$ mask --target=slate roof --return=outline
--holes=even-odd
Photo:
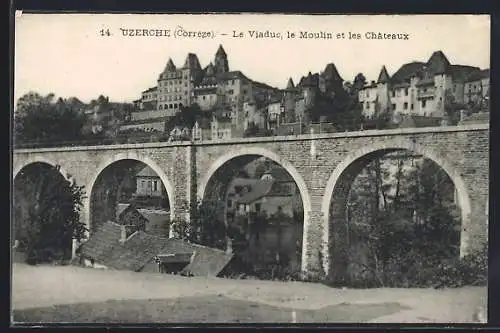
[[[155,171],[150,167],[149,166],[145,166],[141,171],[136,174],[137,177],[154,177],[159,178]]]
[[[96,230],[91,236],[88,241],[83,244],[79,249],[79,253],[83,256],[93,259],[97,262],[101,263],[106,261],[108,257],[112,252],[114,247],[119,244],[119,240],[121,236],[121,227],[120,225],[110,221],[108,221]]]
[[[410,77],[418,75],[423,69],[425,65],[425,63],[421,62],[413,62],[405,64],[398,69],[391,78],[392,83],[402,82],[410,78]]]
[[[268,194],[270,191],[274,182],[275,181],[269,180],[258,180],[252,187],[251,191],[245,194],[241,197],[237,199],[238,204],[239,203],[248,204],[253,202],[258,199]]]
[[[188,244],[191,245],[195,252],[195,254],[192,260],[181,272],[186,273],[196,276],[217,276],[228,264],[232,258],[234,254],[229,254],[224,251],[217,249],[203,246],[196,244]]]
[[[184,269],[193,275],[202,276],[211,275],[215,276],[228,264],[232,257],[231,253],[227,255],[224,251],[186,242],[182,240],[171,238],[164,238],[138,231],[133,234],[123,243],[119,242],[121,235],[121,226],[113,222],[107,222],[92,235],[89,240],[80,247],[79,252],[83,257],[94,259],[95,262],[105,266],[109,269],[139,271],[147,264],[154,260],[156,255],[183,254],[196,252],[192,262]]]
[[[483,69],[485,70],[475,71],[471,73],[470,73],[465,81],[466,82],[476,81],[480,80],[484,78],[488,78],[490,75],[490,70],[488,69]]]

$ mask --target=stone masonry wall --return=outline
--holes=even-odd
[[[14,172],[27,164],[38,161],[60,164],[63,170],[71,174],[79,184],[89,184],[105,166],[120,158],[133,158],[149,164],[153,164],[162,171],[169,184],[165,184],[171,198],[173,218],[187,216],[187,204],[198,196],[210,177],[221,165],[235,157],[247,154],[261,155],[273,159],[285,168],[295,179],[304,197],[305,217],[303,252],[303,269],[308,270],[320,267],[319,253],[327,254],[328,228],[329,203],[335,182],[341,179],[341,171],[354,161],[375,151],[390,149],[409,149],[432,159],[446,170],[457,186],[462,186],[462,195],[470,204],[470,215],[464,225],[464,248],[474,248],[487,234],[486,205],[488,198],[489,176],[489,125],[470,125],[458,127],[422,128],[376,131],[368,131],[282,137],[234,139],[229,141],[210,141],[199,143],[155,143],[92,147],[71,147],[44,149],[26,149],[14,151]],[[323,267],[327,268],[329,257],[324,257]]]

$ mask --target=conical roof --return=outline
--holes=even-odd
[[[293,89],[295,88],[294,85],[292,78],[289,78],[286,88],[287,89]]]
[[[171,58],[169,58],[169,59],[166,66],[164,71],[166,72],[169,71],[175,71],[176,69],[176,68]]]
[[[196,54],[192,53],[188,53],[188,54],[185,61],[184,68],[195,69],[201,69],[201,66],[198,58]]]
[[[220,44],[218,49],[216,53],[216,57],[218,55],[222,56],[226,56],[227,55],[222,45],[223,44]]]
[[[389,76],[386,68],[385,65],[384,65],[381,70],[378,78],[377,83],[385,83],[389,82],[390,78]]]

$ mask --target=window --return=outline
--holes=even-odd
[[[394,89],[392,92],[392,97],[395,97],[396,96],[396,92]]]
[[[406,101],[403,106],[403,107],[405,110],[408,109],[408,104]]]
[[[150,189],[152,188],[152,183],[153,182],[149,181],[147,183],[147,188]]]
[[[231,83],[233,86],[235,81],[234,80],[235,79],[231,80]]]
[[[202,99],[205,100],[206,98],[206,96],[202,96]]]
[[[392,110],[395,110],[396,108],[396,104],[392,104]]]
[[[405,96],[408,96],[408,88],[405,88],[404,93],[405,91]]]
[[[255,206],[255,210],[256,212],[260,212],[261,207],[261,203],[256,203]]]
[[[227,204],[228,208],[231,208],[232,206],[232,200],[228,199],[230,200],[227,200]]]
[[[413,102],[410,106],[410,109],[413,110],[414,109],[414,105]]]
[[[426,100],[422,100],[422,108],[425,108],[426,106]],[[425,116],[425,113],[424,114]]]
[[[367,111],[370,107],[369,102],[366,102],[365,104],[365,108]]]
[[[369,90],[366,90],[366,96],[368,99],[369,95]]]
[[[158,181],[154,180],[152,184],[153,184],[153,191],[156,191],[154,192],[158,191]]]

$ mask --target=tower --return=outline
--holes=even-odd
[[[284,92],[284,109],[285,117],[284,122],[287,123],[291,123],[295,121],[295,103],[296,91],[292,78],[289,78],[287,85]]]
[[[390,78],[385,66],[382,66],[381,70],[378,77],[377,84],[377,101],[379,104],[379,108],[380,112],[387,110],[390,101],[389,92],[389,88]]]
[[[217,51],[215,56],[214,63],[215,74],[219,74],[224,73],[229,71],[229,67],[228,62],[227,55],[225,51],[222,46],[223,45],[219,45],[219,47]]]

